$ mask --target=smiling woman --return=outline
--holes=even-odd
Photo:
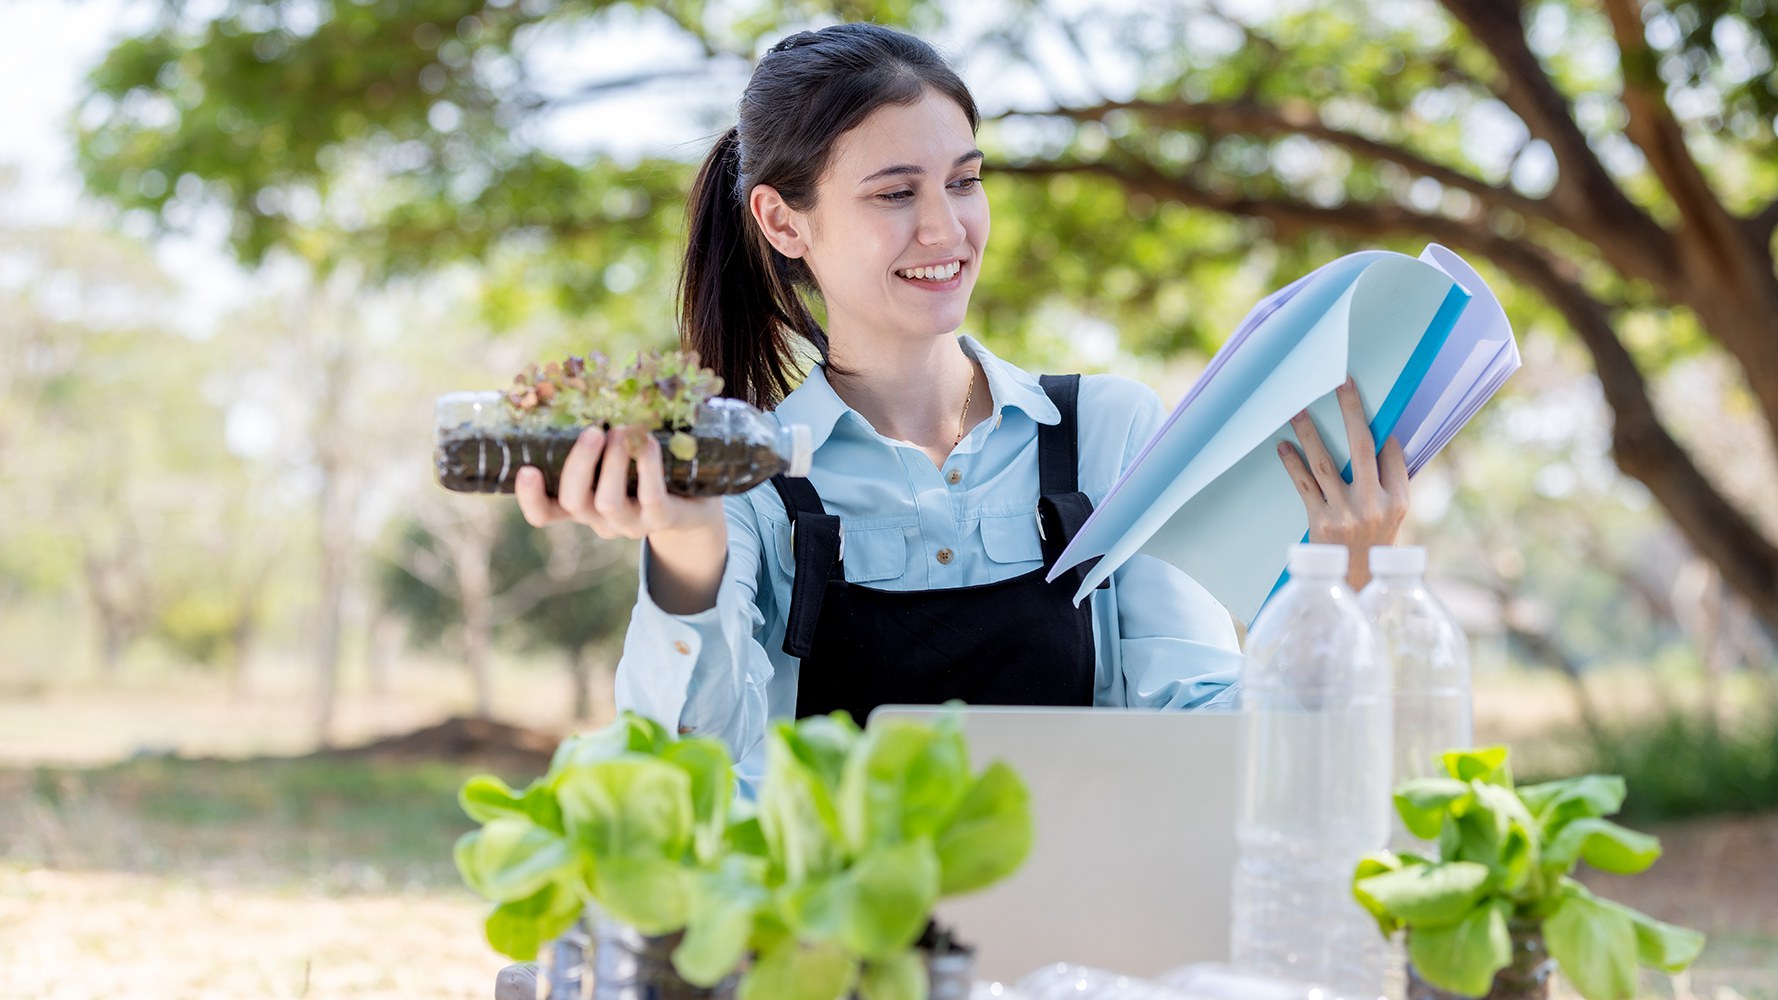
[[[843,709],[861,721],[878,704],[947,702],[1197,709],[1230,704],[1240,661],[1230,616],[1194,581],[1158,559],[1133,558],[1077,608],[1074,572],[1048,584],[1045,571],[1164,419],[1152,390],[1117,376],[1031,376],[960,333],[988,244],[990,225],[975,104],[964,84],[924,41],[873,24],[846,24],[790,36],[761,59],[740,103],[738,123],[716,141],[692,189],[681,298],[681,341],[721,375],[728,391],[812,430],[812,471],[721,501],[669,497],[661,486],[661,454],[652,443],[633,454],[624,434],[587,431],[572,450],[553,501],[532,469],[520,475],[517,498],[532,524],[575,519],[603,536],[644,539],[642,580],[617,677],[618,704],[676,729],[723,739],[745,784],[763,772],[768,722]],[[1306,436],[1303,454],[1289,453],[1319,508],[1343,515],[1318,521],[1355,548],[1392,539],[1407,502],[1398,449],[1345,485],[1317,487],[1302,463],[1328,464],[1320,441]],[[624,466],[638,466],[637,496],[624,495]],[[1359,418],[1353,452],[1373,453]],[[1359,402],[1350,390],[1341,394],[1350,417]]]

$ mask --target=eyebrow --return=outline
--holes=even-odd
[[[865,177],[858,183],[862,185],[882,178],[896,176],[925,175],[924,167],[910,164],[903,164],[884,168]],[[972,161],[982,161],[985,155],[978,149],[974,149],[958,157],[952,164],[954,169]]]

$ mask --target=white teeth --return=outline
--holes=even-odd
[[[955,261],[945,265],[933,266],[903,270],[896,273],[908,278],[933,281],[941,281],[948,280],[956,275],[960,271],[961,261]]]

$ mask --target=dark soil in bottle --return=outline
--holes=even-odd
[[[563,464],[580,431],[576,429],[500,432],[489,432],[467,427],[440,434],[435,452],[437,479],[445,489],[467,493],[514,493],[517,471],[525,465],[536,466],[544,475],[546,494],[556,497]],[[670,431],[655,431],[654,436],[660,441],[667,489],[674,494],[691,497],[714,496],[744,492],[784,469],[783,459],[768,445],[725,439],[696,437],[696,452],[691,459],[677,459],[667,448]],[[629,474],[628,495],[636,494],[636,475],[633,465]]]

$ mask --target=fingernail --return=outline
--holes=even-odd
[[[1286,442],[1280,441],[1277,445],[1277,452],[1280,457],[1284,457],[1288,455],[1291,447]]]

